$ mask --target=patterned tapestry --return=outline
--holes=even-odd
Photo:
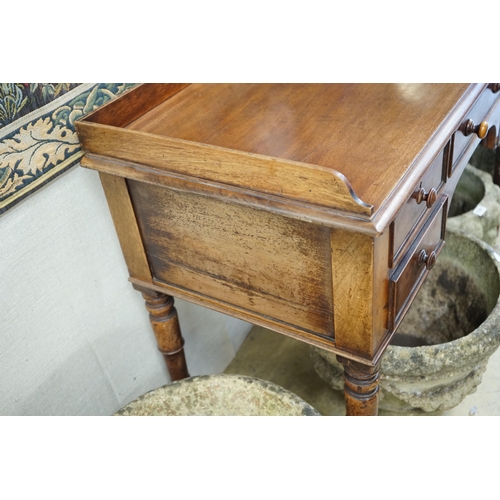
[[[87,114],[136,85],[132,83],[88,84],[70,83],[1,83],[0,88],[0,214],[45,184],[76,164],[83,155],[74,127],[75,120]]]

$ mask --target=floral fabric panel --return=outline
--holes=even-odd
[[[12,83],[1,83],[0,88],[0,214],[49,181],[76,164],[83,154],[74,127],[75,120],[87,114],[136,85],[131,83],[90,84],[66,83],[38,83],[34,84]]]

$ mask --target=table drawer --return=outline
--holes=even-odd
[[[425,225],[420,232],[415,242],[410,248],[401,262],[395,270],[389,281],[389,310],[388,327],[389,331],[395,330],[401,321],[419,289],[425,277],[433,266],[444,244],[448,201],[447,196],[441,196],[435,205],[432,212]]]
[[[423,221],[424,216],[434,207],[446,179],[447,167],[444,150],[442,150],[422,178],[415,191],[400,211],[396,219],[391,223],[390,230],[390,238],[389,267],[391,268],[395,265],[409,245],[416,229]]]
[[[498,96],[491,89],[487,88],[481,95],[476,103],[467,115],[460,126],[459,130],[454,133],[452,140],[452,159],[448,176],[451,177],[454,171],[461,162],[464,155],[469,150],[474,150],[484,136],[482,133],[483,129],[479,130],[480,125],[484,122],[486,117]],[[484,131],[488,131],[485,127]]]

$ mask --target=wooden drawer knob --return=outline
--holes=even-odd
[[[414,192],[412,196],[417,202],[418,205],[425,200],[427,208],[431,208],[437,199],[437,192],[435,188],[431,188],[426,194],[425,189],[421,187]]]
[[[460,129],[465,136],[475,133],[479,137],[477,138],[483,139],[486,135],[489,127],[488,123],[484,121],[477,125],[470,119],[464,123]]]
[[[493,93],[496,93],[500,91],[500,83],[490,83],[488,86],[489,89],[492,90]]]
[[[426,264],[425,265],[427,269],[427,270],[431,270],[434,265],[436,262],[436,253],[437,252],[433,251],[429,254],[424,250],[426,249],[422,249],[418,257],[418,265]]]

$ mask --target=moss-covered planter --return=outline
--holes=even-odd
[[[320,415],[315,409],[294,394],[275,384],[255,378],[237,375],[220,374],[216,375],[192,377],[163,386],[144,395],[127,405],[117,412],[116,416],[235,416],[239,415],[252,416],[316,416]]]
[[[380,409],[400,413],[439,412],[452,408],[458,404],[479,385],[489,358],[500,345],[500,257],[489,245],[478,239],[460,232],[448,231],[444,248],[434,267],[428,276],[393,340],[382,357],[380,386],[381,390]],[[343,390],[343,369],[332,354],[312,347],[311,354],[317,373],[335,389]]]
[[[468,164],[459,181],[450,205],[447,228],[461,230],[479,238],[494,246],[498,233],[500,218],[500,188],[493,183],[491,175]]]

